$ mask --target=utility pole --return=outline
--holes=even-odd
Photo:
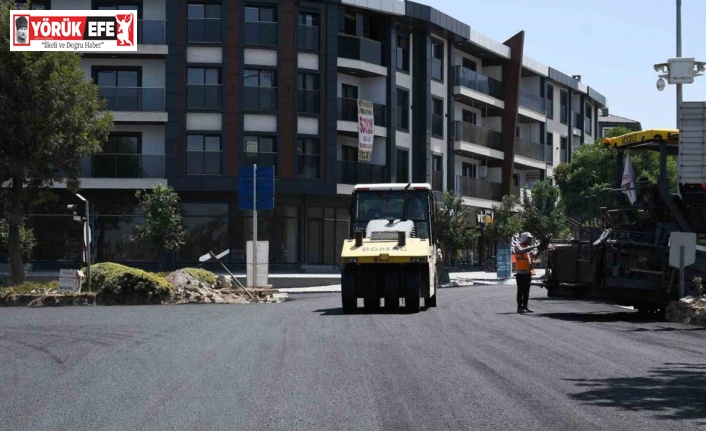
[[[681,59],[682,53],[681,23],[681,0],[676,0],[676,57]],[[680,107],[682,102],[683,93],[682,95],[682,84],[678,83],[676,86],[676,125],[678,130],[682,129],[681,128]]]

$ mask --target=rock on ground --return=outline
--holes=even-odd
[[[679,323],[706,326],[706,296],[699,298],[688,296],[678,301],[674,301],[670,303],[666,310],[665,316],[668,321]]]
[[[216,286],[212,286],[205,283],[192,276],[186,270],[178,270],[166,276],[166,280],[172,284],[175,292],[172,298],[164,302],[172,304],[205,303],[225,303],[234,304],[243,303],[280,302],[284,299],[277,295],[277,290],[269,289],[248,289],[254,298],[253,299],[241,289],[216,289]]]

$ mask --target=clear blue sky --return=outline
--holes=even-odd
[[[676,127],[676,87],[670,84],[660,93],[656,88],[657,75],[652,66],[676,55],[676,0],[465,0],[415,0],[421,3],[429,5],[469,25],[473,29],[502,43],[521,30],[525,30],[525,54],[568,75],[581,74],[583,82],[607,97],[610,113],[640,121],[643,128]],[[682,0],[682,56],[706,62],[706,37],[704,33],[706,20],[706,0]],[[694,83],[683,86],[684,101],[706,101],[706,75],[695,79]]]

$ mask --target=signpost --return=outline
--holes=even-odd
[[[696,261],[696,241],[697,235],[693,232],[671,232],[669,243],[670,248],[669,261],[669,265],[679,269],[679,298],[681,299],[684,295],[684,267],[691,265]]]
[[[247,291],[247,290],[223,263],[220,259],[230,253],[230,249],[226,249],[226,250],[222,252],[217,255],[210,251],[206,254],[200,256],[199,261],[202,262],[206,262],[212,258],[219,262],[226,271],[237,284],[249,295],[251,299],[255,299],[250,292]]]
[[[511,246],[508,244],[497,245],[496,257],[497,269],[497,275],[498,279],[506,279],[510,277],[512,272],[511,257]]]
[[[256,163],[251,166],[244,166],[240,169],[238,182],[239,210],[253,210],[253,242],[257,244],[257,210],[274,210],[274,166],[266,166],[258,168]],[[257,268],[257,245],[253,249],[253,262],[254,268]],[[253,287],[257,287],[257,271],[253,270]]]

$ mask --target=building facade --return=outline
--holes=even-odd
[[[169,260],[172,265],[192,265],[204,252],[231,249],[225,261],[236,266],[245,262],[245,242],[252,238],[252,213],[238,209],[238,173],[242,165],[274,165],[276,176],[275,210],[258,212],[258,240],[269,240],[269,260],[273,270],[299,268],[303,265],[337,265],[341,245],[349,230],[348,204],[354,184],[372,182],[429,182],[438,193],[449,190],[459,193],[475,214],[489,213],[505,194],[516,194],[551,175],[559,163],[570,162],[572,149],[598,137],[598,110],[608,105],[604,96],[574,77],[525,56],[523,31],[503,42],[492,40],[442,12],[411,1],[391,0],[366,1],[222,0],[196,1],[186,0],[50,0],[33,2],[34,6],[55,9],[137,9],[139,47],[135,53],[84,53],[81,63],[88,79],[94,79],[114,116],[115,128],[102,153],[83,160],[82,192],[92,203],[95,259],[146,265],[157,260],[160,252],[137,246],[129,241],[132,228],[143,221],[134,192],[161,184],[172,186],[181,197],[188,232],[186,246]],[[73,223],[64,206],[75,198],[58,185],[59,202],[31,211],[27,220],[37,233],[36,264],[80,262],[80,225]],[[371,161],[358,161],[358,99],[374,102],[374,143]]]
[[[619,127],[627,128],[632,131],[638,131],[642,130],[641,122],[610,114],[607,108],[601,111],[600,113],[598,125],[599,129],[599,137],[606,137],[608,132],[614,128]]]

